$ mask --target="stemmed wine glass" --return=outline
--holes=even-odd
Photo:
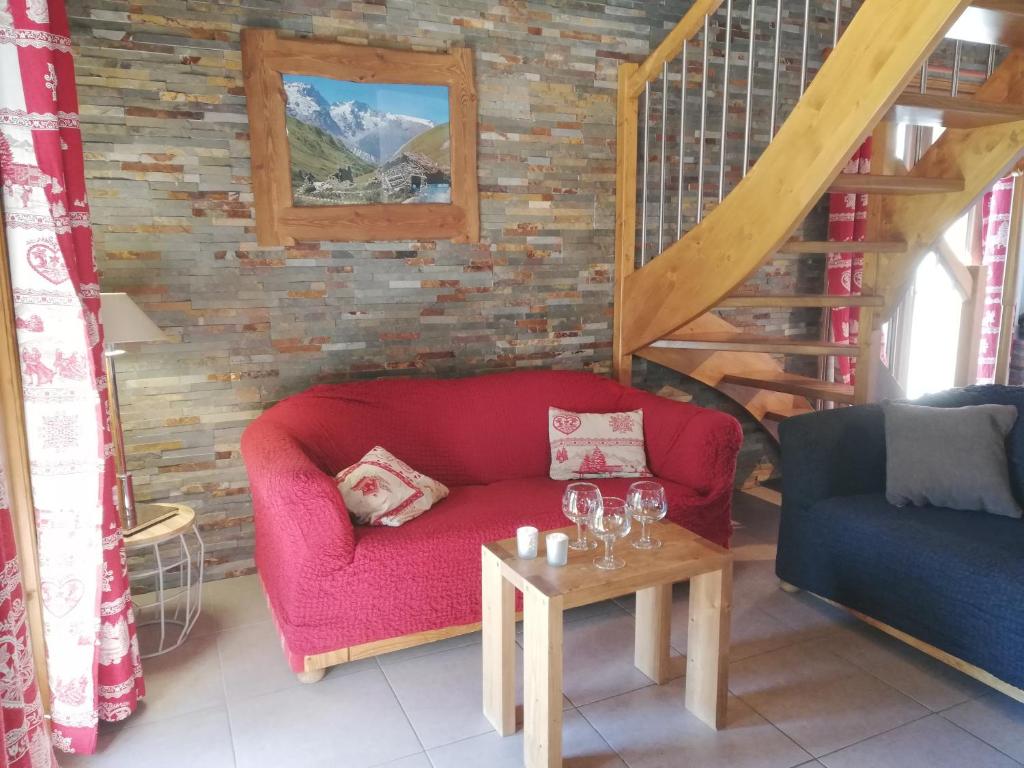
[[[600,489],[595,484],[584,482],[575,482],[568,485],[564,493],[562,507],[564,515],[576,524],[577,530],[577,538],[569,543],[568,548],[579,551],[586,551],[596,548],[597,543],[588,539],[583,530],[583,523],[589,523],[592,512],[601,506],[602,496]]]
[[[641,535],[632,545],[635,549],[646,550],[653,550],[662,547],[662,541],[649,536],[647,525],[664,518],[667,511],[667,503],[664,489],[661,484],[650,481],[638,481],[631,485],[627,494],[627,503],[631,516],[640,522],[641,528]]]
[[[623,499],[616,497],[604,497],[601,507],[594,511],[591,516],[590,529],[598,538],[602,539],[605,545],[604,555],[594,559],[594,565],[598,568],[604,570],[613,570],[625,566],[625,561],[613,555],[613,545],[616,539],[623,538],[629,533],[631,526],[630,514]]]

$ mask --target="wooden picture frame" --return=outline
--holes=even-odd
[[[241,32],[242,63],[251,141],[251,171],[255,200],[257,240],[260,246],[292,245],[298,240],[349,241],[450,239],[455,242],[478,242],[480,229],[477,172],[477,100],[471,49],[453,48],[449,53],[429,53],[354,46],[334,42],[280,37],[275,30],[250,28]],[[303,75],[359,83],[444,86],[448,87],[451,161],[450,203],[420,203],[409,205],[394,203],[294,206],[286,116],[286,98],[282,75]]]

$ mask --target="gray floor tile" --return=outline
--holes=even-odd
[[[434,768],[426,753],[420,753],[418,754],[381,764],[374,768]]]
[[[302,685],[286,660],[277,631],[273,623],[264,622],[259,624],[245,625],[214,634],[218,645],[226,695],[229,700],[244,698]],[[325,680],[377,668],[376,662],[371,658],[338,665],[328,670]]]
[[[520,768],[523,764],[523,734],[520,729],[515,735],[503,738],[493,731],[485,734],[428,751],[434,768]],[[571,710],[565,713],[563,724],[563,756],[565,768],[627,768],[622,760],[578,712]]]
[[[990,690],[979,682],[874,628],[859,624],[822,639],[823,645],[837,655],[853,663],[934,711],[940,711],[985,694]]]
[[[182,646],[163,655],[143,660],[146,694],[138,709],[128,722],[137,725],[221,705],[225,702],[222,674],[215,636],[202,635],[188,638]]]
[[[235,765],[227,713],[222,705],[215,708],[195,712],[154,722],[127,727],[123,725],[101,727],[97,753],[91,756],[59,756],[58,760],[63,768],[138,768],[143,765],[148,768],[231,768]]]
[[[201,613],[192,631],[193,635],[202,635],[249,624],[258,623],[272,620],[268,605],[257,574],[205,583],[203,589]]]
[[[682,766],[699,766],[703,768],[789,768],[808,761],[808,754],[737,698],[730,696],[726,729],[716,732],[685,710],[683,703],[683,682],[678,680],[664,686],[653,686],[582,707],[580,711],[601,735],[632,768],[678,768]]]
[[[946,718],[1020,762],[1024,764],[1024,705],[1000,693],[995,692],[953,708],[943,714]]]
[[[564,628],[563,687],[565,695],[576,707],[650,685],[652,681],[634,667],[634,644],[635,622],[631,616],[620,609],[612,613],[608,613],[577,622],[567,623]]]
[[[238,768],[265,768],[269,766],[301,766],[305,768],[359,768],[377,765],[418,753],[423,749],[382,672],[374,669],[229,703],[232,734]]]
[[[1015,768],[1016,762],[942,717],[934,715],[897,728],[820,759],[829,768],[931,768]]]
[[[811,641],[730,664],[730,689],[816,758],[924,716],[928,711],[913,700]]]
[[[436,747],[487,732],[491,727],[482,712],[481,645],[475,644],[424,656],[386,666],[385,673],[412,725],[426,749]]]

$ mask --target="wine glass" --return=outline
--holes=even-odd
[[[649,536],[647,524],[663,519],[667,511],[667,503],[664,489],[661,484],[650,481],[638,481],[631,485],[627,494],[627,503],[631,516],[640,522],[641,528],[641,537],[632,543],[634,548],[644,550],[653,550],[661,547],[663,542]]]
[[[613,570],[625,566],[624,560],[613,555],[613,546],[616,539],[623,538],[629,533],[631,525],[631,518],[625,502],[622,498],[614,497],[604,497],[601,507],[592,513],[590,523],[590,530],[605,543],[604,555],[594,559],[594,565],[598,568],[604,570]]]
[[[567,486],[563,496],[562,509],[565,516],[576,524],[577,530],[577,538],[569,543],[568,548],[579,551],[585,551],[596,548],[597,542],[588,540],[583,530],[583,524],[588,523],[593,511],[601,506],[602,496],[600,489],[595,484],[584,482],[574,482]]]

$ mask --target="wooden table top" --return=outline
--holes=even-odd
[[[124,538],[125,545],[130,548],[153,545],[181,534],[191,529],[195,522],[195,512],[191,507],[179,504],[142,504],[137,507],[138,524],[132,532],[125,533]]]
[[[515,537],[487,544],[483,547],[501,561],[503,575],[520,590],[533,589],[548,597],[563,597],[565,609],[633,593],[642,588],[686,580],[700,574],[718,570],[733,559],[731,552],[674,523],[662,522],[649,525],[650,535],[662,541],[662,547],[656,550],[636,550],[631,543],[640,536],[638,524],[626,538],[616,541],[613,553],[625,561],[625,567],[612,571],[598,569],[593,563],[594,558],[602,554],[604,545],[600,541],[597,549],[584,552],[569,549],[568,564],[562,568],[547,564],[545,536],[553,531],[540,532],[537,559],[525,560],[518,558]],[[556,529],[575,539],[575,526]]]

